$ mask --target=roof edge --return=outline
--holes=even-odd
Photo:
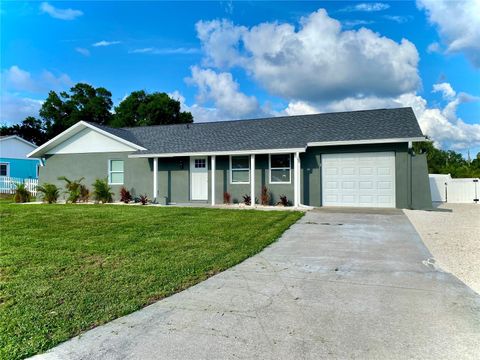
[[[311,142],[307,143],[307,147],[326,146],[330,146],[351,145],[372,144],[395,143],[421,142],[426,140],[426,137],[410,137],[408,138],[394,138],[376,139],[356,140],[334,141],[315,142]]]
[[[8,139],[15,138],[19,140],[20,141],[24,142],[24,143],[34,147],[37,148],[38,146],[31,142],[17,135],[7,135],[5,136],[0,138],[0,141],[6,140]]]
[[[163,158],[170,157],[193,156],[197,156],[228,155],[232,155],[269,154],[276,154],[301,152],[305,152],[307,148],[284,148],[282,149],[267,149],[245,150],[219,151],[192,152],[166,153],[153,153],[131,154],[127,156],[130,158],[156,158],[154,157]]]

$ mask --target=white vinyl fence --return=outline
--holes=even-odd
[[[429,174],[429,178],[432,198],[432,201],[436,202],[459,203],[478,203],[480,194],[480,184],[478,178],[453,178],[448,174]]]
[[[0,176],[0,193],[5,194],[11,194],[15,193],[16,184],[23,183],[25,184],[28,191],[34,196],[38,195],[37,194],[38,179],[28,179],[18,178],[12,177]]]

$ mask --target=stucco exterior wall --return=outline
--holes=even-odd
[[[59,154],[47,156],[44,167],[40,167],[39,184],[52,183],[64,189],[64,181],[57,180],[59,176],[65,176],[70,179],[76,179],[84,177],[83,183],[91,190],[95,180],[99,178],[107,178],[108,174],[108,163],[110,159],[115,159],[124,160],[124,186],[131,191],[134,196],[146,193],[151,196],[152,183],[152,161],[147,159],[136,159],[128,158],[128,153],[120,153],[71,154]],[[115,194],[114,198],[119,200],[119,191],[122,185],[111,185],[112,190]],[[65,198],[64,193],[61,198]]]
[[[351,146],[312,147],[301,155],[301,204],[322,207],[322,193],[321,164],[322,154],[335,153],[389,151],[395,151],[396,201],[396,208],[430,208],[431,204],[425,156],[410,157],[406,143]],[[120,153],[72,154],[58,154],[49,156],[44,167],[40,168],[40,183],[49,182],[64,187],[64,182],[57,180],[58,176],[66,176],[73,179],[85,177],[84,183],[90,188],[95,179],[108,177],[108,159],[121,159],[125,161],[125,187],[131,191],[133,195],[147,194],[151,200],[154,196],[153,191],[153,160],[144,158],[128,158],[128,152]],[[157,202],[162,203],[190,203],[190,157],[177,157],[175,158],[158,158],[158,184]],[[223,203],[223,192],[230,192],[232,202],[243,202],[243,195],[250,194],[250,184],[235,184],[230,182],[230,167],[229,156],[216,156],[215,199],[217,204]],[[269,166],[268,155],[256,155],[255,178],[255,197],[260,201],[261,187],[266,185],[271,194],[271,203],[276,205],[281,195],[286,195],[289,200],[293,202],[294,182],[292,168],[291,173],[291,184],[269,184]],[[208,156],[208,200],[202,203],[211,203],[211,158]],[[117,200],[120,185],[112,185],[112,189]],[[293,169],[293,155],[290,165]]]

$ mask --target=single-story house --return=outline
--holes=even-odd
[[[0,177],[9,177],[21,179],[38,179],[38,168],[43,164],[37,159],[31,159],[26,156],[36,149],[36,145],[16,135],[8,135],[6,136],[0,136]]]
[[[112,128],[83,121],[76,124],[30,153],[28,157],[45,158],[45,164],[40,173],[40,182],[63,184],[56,179],[61,175],[70,178],[85,177],[85,184],[92,184],[96,178],[107,178],[118,200],[119,189],[124,186],[137,196],[143,193],[160,204],[180,204],[193,203],[222,204],[224,192],[229,192],[233,201],[243,202],[244,194],[260,200],[262,186],[266,186],[271,194],[272,203],[278,202],[281,195],[285,195],[293,205],[410,208],[431,208],[431,199],[425,154],[414,154],[411,143],[426,140],[411,108],[397,108],[243,120],[127,128]]]

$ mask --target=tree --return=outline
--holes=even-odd
[[[83,83],[79,83],[70,89],[70,94],[66,92],[57,93],[53,91],[50,92],[39,113],[44,121],[47,138],[52,138],[77,122],[83,120],[101,124],[108,124],[112,118],[111,109],[113,105],[110,92],[103,87],[95,88],[88,84]]]
[[[193,123],[193,117],[190,112],[181,112],[180,102],[169,97],[168,94],[157,92],[149,94],[142,90],[133,92],[122,101],[115,109],[115,114],[110,125],[116,127],[128,127],[185,123]]]
[[[470,177],[480,177],[480,153],[478,154],[476,159],[469,163],[463,158],[461,154],[451,150],[446,151],[435,148],[435,147],[432,141],[426,141],[413,144],[415,152],[426,152],[429,173],[448,174],[455,178]]]
[[[171,98],[165,93],[156,92],[149,94],[144,91],[134,91],[115,108],[115,114],[111,113],[113,103],[111,99],[112,94],[103,87],[95,88],[85,83],[78,83],[67,92],[56,93],[55,91],[50,91],[39,112],[40,119],[33,117],[27,117],[22,123],[9,126],[4,125],[0,127],[0,134],[5,135],[17,135],[38,145],[47,141],[81,120],[117,127],[127,127],[182,123],[193,123],[192,113],[180,111],[180,102]]]
[[[43,125],[42,121],[34,117],[30,116],[22,120],[22,123],[9,126],[4,125],[0,127],[0,135],[16,135],[21,137],[24,139],[37,145],[41,144],[47,140],[45,131]]]

